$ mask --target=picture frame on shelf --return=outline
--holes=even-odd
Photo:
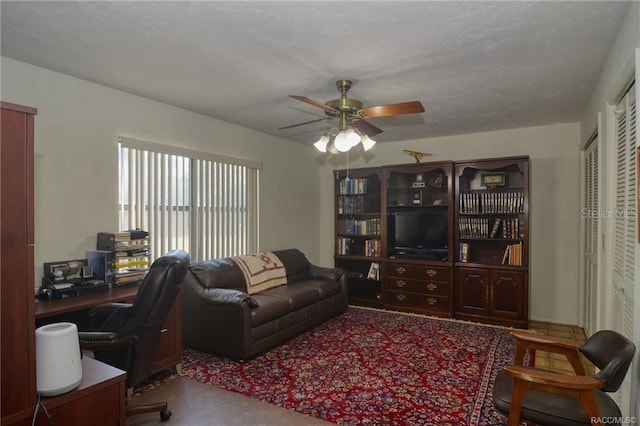
[[[482,186],[489,188],[498,187],[502,187],[506,185],[506,174],[503,172],[497,172],[495,173],[485,173],[481,175],[481,182]]]

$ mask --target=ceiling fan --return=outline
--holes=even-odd
[[[367,141],[372,137],[384,131],[364,119],[415,113],[421,113],[426,111],[420,101],[413,101],[386,105],[365,107],[361,101],[347,97],[347,93],[354,83],[350,80],[344,79],[336,81],[336,85],[341,94],[340,98],[330,100],[323,104],[303,96],[288,95],[293,98],[324,110],[326,117],[279,128],[281,130],[292,128],[313,123],[337,118],[339,122],[337,128],[333,128],[327,135],[323,135],[315,145],[320,151],[325,152],[329,143],[334,141],[339,142],[338,136],[351,130],[359,134],[358,141],[347,146],[347,144],[334,143],[336,150],[345,152],[362,140],[366,151],[365,136]],[[371,141],[371,146],[376,142]]]

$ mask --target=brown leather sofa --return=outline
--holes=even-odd
[[[260,353],[271,348],[332,317],[345,312],[347,308],[347,273],[342,269],[323,268],[311,264],[303,253],[296,249],[287,249],[273,252],[281,261],[286,271],[287,284],[255,294],[247,294],[243,273],[235,262],[229,258],[210,260],[192,263],[181,290],[182,310],[182,337],[184,346],[243,360],[251,358]]]

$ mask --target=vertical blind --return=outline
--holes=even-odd
[[[257,218],[258,178],[261,162],[238,159],[147,142],[129,138],[119,137],[119,223],[120,229],[142,229],[149,232],[151,244],[151,258],[155,259],[170,250],[180,248],[189,252],[193,261],[237,255],[256,251],[258,228]]]

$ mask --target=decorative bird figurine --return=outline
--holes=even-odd
[[[414,157],[415,159],[418,164],[423,156],[430,156],[433,154],[409,150],[404,149],[403,152],[410,156]]]

